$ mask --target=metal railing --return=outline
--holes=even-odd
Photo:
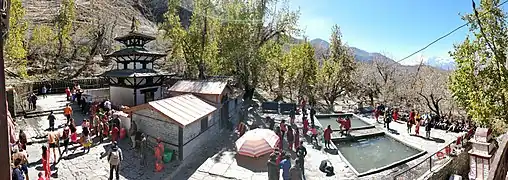
[[[396,180],[414,180],[419,178],[426,174],[427,172],[431,172],[436,170],[440,168],[455,157],[450,156],[456,147],[463,147],[467,142],[471,135],[471,133],[469,132],[459,137],[461,142],[457,143],[457,139],[450,143],[443,148],[423,160],[415,165],[395,175],[393,179]]]

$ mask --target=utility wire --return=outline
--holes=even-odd
[[[467,21],[466,23],[456,28],[444,35],[440,37],[428,44],[422,48],[401,59],[397,61],[394,62],[394,64],[399,63],[411,57],[416,54],[421,52],[437,42],[443,39],[457,31],[462,28],[470,24]],[[496,6],[498,8],[502,6],[506,3],[508,2],[508,0],[503,1],[503,2]],[[491,12],[491,10],[490,10],[478,15],[481,17],[485,16],[486,14]],[[423,63],[423,58],[422,61]],[[475,9],[474,11],[476,11]]]

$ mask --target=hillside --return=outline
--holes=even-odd
[[[117,24],[113,28],[111,36],[114,37],[122,35],[130,30],[132,16],[140,22],[140,31],[150,34],[157,34],[157,25],[163,21],[163,15],[167,10],[167,0],[117,0],[113,1],[91,0],[76,0],[77,10],[77,17],[76,24],[90,23],[97,18],[104,22]],[[49,0],[41,1],[30,0],[22,2],[26,10],[26,18],[30,23],[29,29],[33,28],[37,25],[44,24],[52,26],[59,9],[61,2],[60,0]],[[415,71],[417,67],[409,66],[403,66],[391,59],[379,53],[371,53],[355,47],[350,47],[357,61],[371,63],[374,59],[383,61],[387,64],[394,65],[411,72]],[[320,39],[314,39],[310,41],[315,49],[317,59],[321,59],[326,56],[330,45],[327,41]],[[180,17],[184,26],[188,27],[192,13],[190,11],[188,7],[191,7],[191,0],[184,0],[183,4],[186,8],[181,9]],[[165,51],[168,45],[158,42],[149,44],[149,48],[160,51]],[[439,67],[440,59],[431,59],[435,61],[429,61],[429,66]],[[94,65],[95,72],[91,72],[91,74],[97,74],[102,71],[100,67]],[[446,64],[446,67],[439,68],[447,70],[453,68],[453,64]],[[293,38],[292,43],[299,43],[304,40]],[[97,56],[94,62],[99,62],[101,58]]]
[[[356,47],[350,47],[351,50],[356,60],[360,62],[371,63],[375,60],[380,60],[390,64],[396,64],[402,67],[402,65],[390,58],[383,55],[383,54],[375,52],[371,53]],[[455,68],[455,64],[453,61],[449,61],[449,59],[444,59],[436,57],[430,57],[432,58],[427,58],[424,64],[433,67],[438,68],[442,70],[452,70]],[[310,41],[311,45],[316,49],[316,57],[321,57],[325,56],[328,51],[330,45],[327,41],[317,38]]]

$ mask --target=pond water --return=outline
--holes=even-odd
[[[320,116],[316,117],[319,122],[325,130],[328,125],[331,125],[332,130],[340,130],[340,124],[337,122],[336,121],[338,117],[342,117],[344,118],[348,116],[350,117],[351,121],[351,127],[353,128],[358,127],[371,126],[371,125],[355,116],[349,115],[332,115],[328,116]]]
[[[388,136],[384,135],[381,135],[353,141],[349,141],[341,142],[335,144],[340,152],[347,160],[353,167],[358,173],[363,173],[373,169],[381,168],[381,167],[397,162],[415,155],[422,152],[418,150],[408,146]]]

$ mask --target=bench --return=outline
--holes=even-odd
[[[269,112],[272,113],[279,113],[279,104],[276,102],[263,102],[261,106],[263,113]]]
[[[296,110],[296,104],[294,103],[282,103],[278,106],[280,106],[280,113],[283,114],[289,114],[291,110]]]

